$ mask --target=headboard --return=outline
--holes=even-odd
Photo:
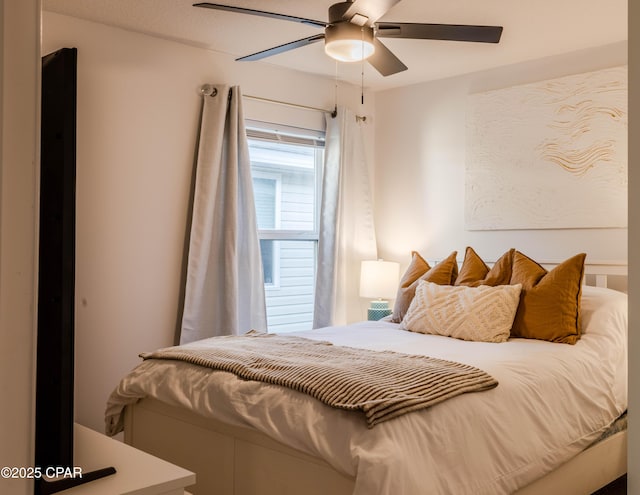
[[[585,263],[585,284],[600,287],[606,287],[626,293],[627,289],[628,263],[625,261],[603,261],[597,260],[595,261],[589,261]],[[543,261],[539,262],[545,269],[550,270],[562,262],[560,261]]]
[[[585,275],[584,282],[586,285],[609,288],[622,292],[627,293],[628,289],[628,262],[619,260],[615,261],[605,261],[601,260],[589,261],[585,262]],[[562,263],[563,260],[545,260],[537,262],[547,270],[551,270],[556,266]],[[427,260],[432,266],[442,260]],[[496,261],[487,261],[487,266],[492,266]],[[459,268],[462,264],[462,260],[458,260]]]

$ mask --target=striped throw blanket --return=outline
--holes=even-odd
[[[141,354],[141,358],[178,360],[235,374],[242,379],[260,381],[290,388],[307,394],[332,407],[348,410],[359,410],[365,413],[368,428],[411,411],[426,408],[463,393],[486,390],[496,387],[499,382],[483,371],[468,365],[422,356],[405,354],[389,351],[374,351],[334,345],[329,342],[312,340],[295,336],[269,334],[252,331],[242,336],[214,337],[194,344],[165,348],[154,352]]]

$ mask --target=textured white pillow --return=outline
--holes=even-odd
[[[400,326],[405,329],[421,333],[443,335],[465,340],[489,342],[504,342],[509,338],[510,332],[520,299],[521,284],[512,285],[468,287],[464,286],[444,286],[421,280],[414,297]]]

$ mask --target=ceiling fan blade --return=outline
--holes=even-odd
[[[385,14],[395,5],[401,1],[399,0],[355,0],[352,4],[346,11],[343,16],[343,20],[349,20],[359,25],[367,25],[371,26],[376,20]],[[367,18],[363,20],[362,18]]]
[[[318,34],[295,41],[287,43],[236,59],[236,61],[253,61],[258,60],[294,49],[306,46],[308,45],[324,39],[325,35],[323,34]]]
[[[407,66],[396,57],[382,42],[375,38],[374,40],[375,52],[367,60],[382,76],[387,76],[407,70]]]
[[[204,3],[197,3],[192,5],[195,7],[208,8],[210,9],[227,11],[253,15],[272,18],[296,22],[322,28],[326,27],[326,22],[294,16],[251,9],[203,2]]]
[[[503,27],[499,26],[452,25],[448,24],[430,24],[408,23],[380,22],[376,24],[376,35],[380,37],[396,38],[446,40],[459,41],[498,43],[500,40]]]

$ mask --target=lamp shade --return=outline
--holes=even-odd
[[[360,291],[360,297],[371,298],[389,299],[394,298],[396,294],[399,275],[399,263],[380,260],[370,260],[361,262]]]

